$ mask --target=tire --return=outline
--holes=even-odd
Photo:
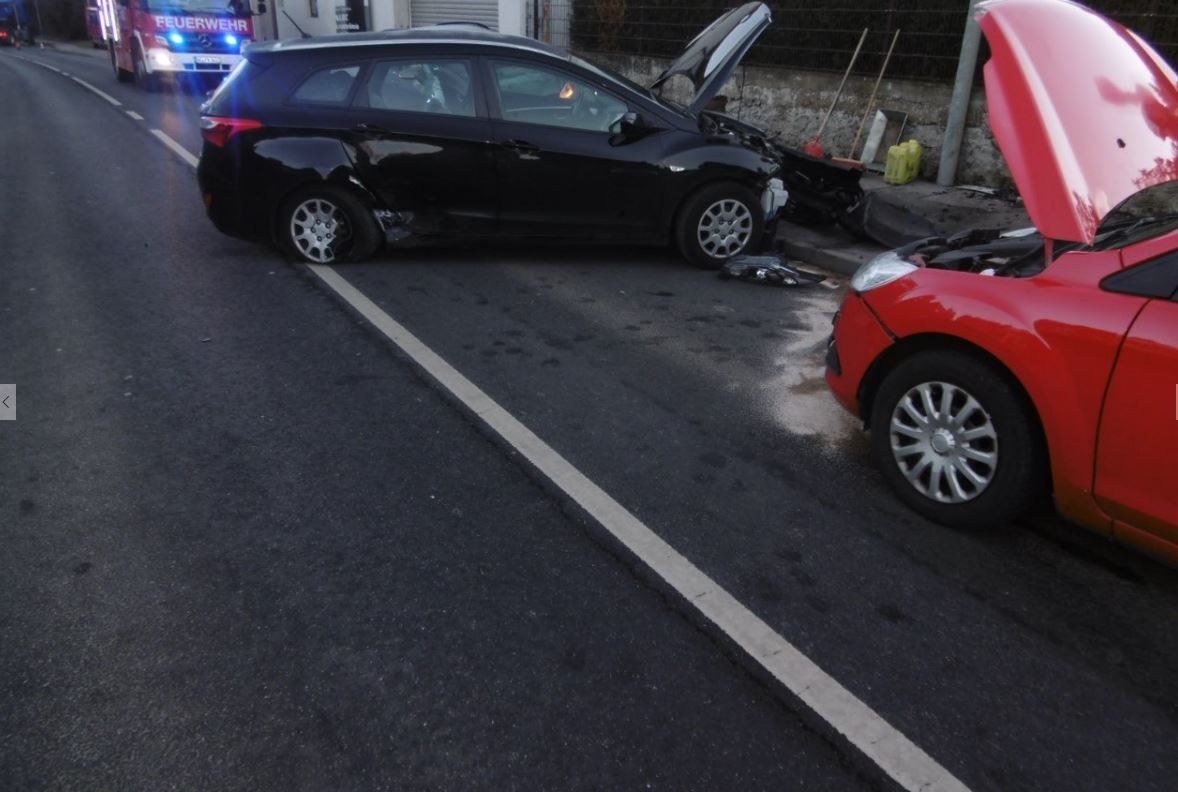
[[[935,522],[952,527],[977,529],[1001,526],[1029,509],[1047,486],[1047,461],[1040,427],[1029,401],[1005,371],[977,356],[948,350],[928,350],[904,359],[883,378],[871,406],[871,452],[885,479],[909,508]],[[924,396],[926,392],[934,409],[928,410]],[[949,398],[949,410],[944,410],[944,398]]]
[[[135,44],[132,50],[133,74],[135,81],[141,88],[150,93],[154,93],[159,91],[161,86],[159,76],[153,73],[148,72],[144,60],[137,44]]]
[[[134,72],[122,69],[117,65],[116,54],[112,46],[109,51],[112,69],[118,82],[123,83],[131,82],[134,76]]]
[[[685,259],[699,267],[718,270],[728,258],[738,254],[755,252],[762,240],[763,220],[760,204],[753,192],[736,183],[719,183],[704,187],[687,199],[678,216],[675,229],[676,246]],[[706,234],[709,227],[719,231],[709,238]]]
[[[276,227],[279,246],[290,256],[309,263],[324,264],[340,261],[360,261],[369,257],[378,249],[382,241],[382,235],[377,222],[363,202],[348,190],[331,185],[321,184],[298,191],[283,203],[278,215]],[[314,234],[316,218],[321,223],[335,222],[335,226],[321,224],[322,235]]]

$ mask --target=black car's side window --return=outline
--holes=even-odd
[[[432,113],[469,117],[476,116],[476,109],[471,67],[468,62],[460,60],[414,60],[380,62],[374,66],[366,83],[355,99],[355,106],[385,110]]]
[[[591,85],[560,71],[530,64],[506,61],[493,61],[492,66],[493,82],[497,91],[501,115],[504,120],[592,131],[606,132],[628,109],[625,103],[613,96]]]
[[[357,64],[345,64],[331,66],[315,71],[305,79],[294,92],[291,98],[293,102],[303,104],[343,106],[347,104],[352,88],[362,68]]]

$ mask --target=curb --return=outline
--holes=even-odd
[[[813,266],[832,271],[849,277],[864,263],[886,250],[881,246],[854,239],[835,226],[817,229],[782,221],[778,225],[774,240],[774,247],[784,250],[788,256]]]

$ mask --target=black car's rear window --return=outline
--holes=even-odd
[[[315,71],[304,80],[293,93],[291,98],[294,103],[335,106],[345,106],[361,69],[360,64],[343,64],[331,66]]]
[[[249,100],[251,92],[250,86],[258,75],[267,69],[269,65],[257,63],[248,59],[242,59],[216,89],[205,106],[211,108],[211,112],[218,113],[225,112],[225,105],[229,103],[228,98],[231,94],[235,96],[233,103],[240,105],[243,100]],[[247,96],[239,95],[243,93]]]

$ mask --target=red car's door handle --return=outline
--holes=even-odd
[[[361,122],[357,124],[352,128],[354,132],[373,134],[388,134],[388,130],[380,126]]]

